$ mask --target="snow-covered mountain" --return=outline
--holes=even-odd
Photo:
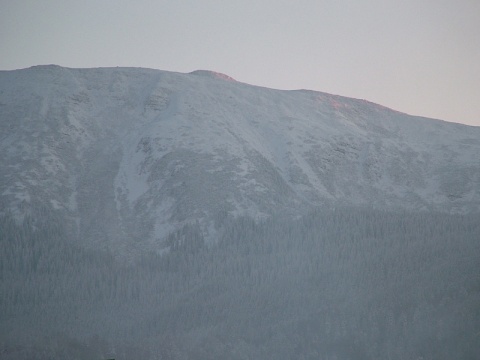
[[[480,128],[411,116],[364,101],[310,91],[279,91],[239,83],[227,76],[207,71],[184,74],[142,69],[69,69],[56,66],[39,66],[25,70],[0,72],[0,349],[1,359],[216,359],[453,359],[479,359],[480,260]]]
[[[214,241],[226,217],[244,215],[258,219],[277,214],[296,216],[315,206],[364,205],[380,208],[468,213],[480,211],[480,128],[407,115],[366,101],[304,90],[284,91],[262,88],[240,83],[225,75],[207,71],[198,71],[188,74],[133,68],[70,69],[51,65],[0,73],[0,203],[3,211],[10,209],[17,217],[29,212],[38,217],[47,212],[55,214],[73,229],[79,238],[126,250],[132,247],[164,248],[166,237],[187,225],[197,225],[207,240]]]

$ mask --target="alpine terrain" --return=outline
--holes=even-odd
[[[306,90],[283,91],[242,84],[223,74],[201,70],[186,74],[138,68],[73,69],[50,65],[0,73],[0,358],[5,359],[114,358],[118,359],[476,359],[480,358],[480,128],[408,115],[370,102]]]

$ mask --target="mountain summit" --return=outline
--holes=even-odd
[[[128,248],[133,238],[135,245],[162,250],[167,238],[183,227],[196,225],[207,240],[214,241],[226,218],[242,216],[265,220],[275,214],[295,217],[314,207],[345,205],[366,206],[383,209],[430,210],[452,213],[479,212],[480,206],[480,128],[407,115],[366,101],[311,91],[280,91],[239,83],[225,75],[202,70],[186,74],[135,68],[72,69],[49,65],[14,71],[0,71],[0,174],[0,201],[3,211],[8,209],[18,216],[30,213],[38,218],[46,210],[65,220],[80,238],[93,243],[99,239],[118,248]]]

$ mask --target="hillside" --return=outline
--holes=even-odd
[[[38,66],[27,69],[0,73],[0,174],[0,203],[20,216],[26,211],[37,211],[36,217],[51,210],[67,221],[75,234],[85,242],[130,251],[137,247],[161,250],[167,237],[184,226],[198,223],[205,238],[214,242],[226,216],[249,216],[256,219],[265,219],[275,214],[300,215],[317,206],[366,205],[375,208],[470,213],[480,211],[480,128],[411,116],[365,101],[310,91],[279,91],[239,83],[225,75],[203,70],[185,74],[133,68],[72,69],[55,66]]]
[[[204,70],[186,74],[134,68],[70,69],[54,66],[39,66],[23,70],[0,72],[0,358],[6,360],[115,359],[119,360],[330,359],[343,360],[480,359],[480,128],[411,116],[365,101],[305,90],[281,91],[239,83],[226,75]]]

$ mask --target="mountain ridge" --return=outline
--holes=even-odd
[[[4,155],[0,163],[0,198],[5,207],[20,215],[32,209],[45,207],[61,215],[80,238],[96,243],[102,239],[107,245],[127,251],[132,245],[159,250],[165,248],[167,237],[187,225],[198,224],[207,240],[214,241],[225,217],[247,216],[260,220],[277,214],[296,216],[314,207],[332,207],[337,205],[372,206],[377,208],[462,213],[480,212],[480,128],[409,115],[366,101],[308,90],[274,90],[237,82],[225,75],[203,70],[187,74],[137,68],[72,69],[49,65],[0,73],[0,149]]]

